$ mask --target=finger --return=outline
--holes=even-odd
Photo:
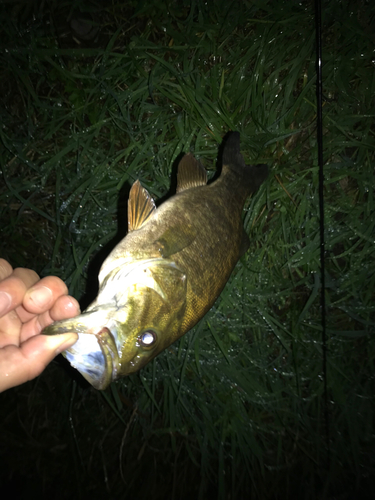
[[[24,308],[29,312],[35,314],[40,314],[50,309],[59,297],[68,294],[68,289],[64,282],[59,278],[55,276],[49,276],[39,281],[31,288],[27,291],[24,297],[23,304]]]
[[[59,297],[51,309],[40,315],[33,315],[29,321],[22,325],[22,330],[20,338],[20,343],[24,342],[30,337],[41,333],[43,329],[54,321],[70,318],[74,317],[80,313],[79,303],[73,297],[66,295]]]
[[[14,276],[22,280],[27,287],[28,289],[38,281],[40,280],[39,275],[34,271],[30,269],[26,268],[17,268],[13,270],[12,276]]]
[[[51,308],[59,297],[68,293],[67,287],[61,279],[55,276],[49,276],[38,281],[35,285],[26,291],[22,305],[17,308],[17,313],[23,323],[27,322],[37,314],[43,313]]]
[[[21,304],[26,291],[39,280],[38,276],[33,270],[22,268],[17,268],[6,278],[0,282],[0,317],[4,315]]]
[[[47,336],[39,335],[31,338],[22,344],[20,348],[13,346],[8,346],[0,350],[0,392],[25,382],[34,378],[40,374],[56,355],[70,347],[77,341],[78,336],[72,333],[53,336]]]
[[[9,262],[4,259],[0,258],[0,281],[6,278],[12,274],[13,270],[12,266],[9,263]]]
[[[0,348],[9,345],[13,345],[18,346],[20,343],[20,335],[22,324],[15,310],[13,310],[0,318]]]
[[[57,321],[69,318],[71,318],[80,314],[80,307],[78,301],[73,297],[66,295],[67,296],[62,296],[58,298],[53,306],[49,312],[52,321]],[[48,326],[46,323],[43,327]]]
[[[39,280],[39,276],[32,270],[24,268],[17,268],[6,278],[0,282],[0,334],[1,332],[0,343],[1,346],[11,344],[18,346],[20,342],[21,321],[18,312],[22,313],[23,309],[21,305],[24,295],[27,289]]]

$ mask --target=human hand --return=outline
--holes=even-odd
[[[64,282],[57,277],[51,276],[41,279],[34,271],[24,268],[12,269],[11,265],[4,259],[0,259],[0,392],[34,378],[40,374],[55,356],[73,345],[78,339],[77,334],[72,333],[50,336],[40,334],[43,329],[54,321],[69,318],[75,316],[80,312],[78,302],[72,297],[67,295],[68,290]]]

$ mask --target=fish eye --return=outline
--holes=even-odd
[[[157,339],[157,337],[156,333],[152,330],[146,330],[140,335],[139,340],[142,347],[152,347],[155,343]]]

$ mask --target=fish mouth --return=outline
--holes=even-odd
[[[77,369],[81,374],[95,389],[102,390],[106,389],[110,383],[116,379],[119,366],[119,357],[115,341],[113,336],[108,328],[104,327],[97,333],[80,333],[78,340],[73,346],[63,353],[63,354],[73,367]]]
[[[96,389],[103,390],[107,388],[109,384],[117,378],[119,369],[119,357],[114,334],[105,326],[98,331],[86,326],[79,321],[77,317],[71,320],[65,320],[56,322],[44,329],[43,334],[52,335],[70,332],[74,332],[78,334],[78,341],[71,347],[62,353],[72,366],[79,371],[84,378]],[[80,319],[85,319],[90,316],[84,313]]]

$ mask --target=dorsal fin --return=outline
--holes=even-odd
[[[128,207],[128,230],[129,232],[140,228],[148,219],[156,208],[155,203],[153,199],[145,188],[144,189],[138,179],[132,186],[129,194]]]
[[[195,159],[193,155],[189,153],[183,156],[178,166],[177,181],[177,187],[176,192],[178,193],[191,188],[206,185],[207,181],[207,176],[206,171],[202,165]]]

